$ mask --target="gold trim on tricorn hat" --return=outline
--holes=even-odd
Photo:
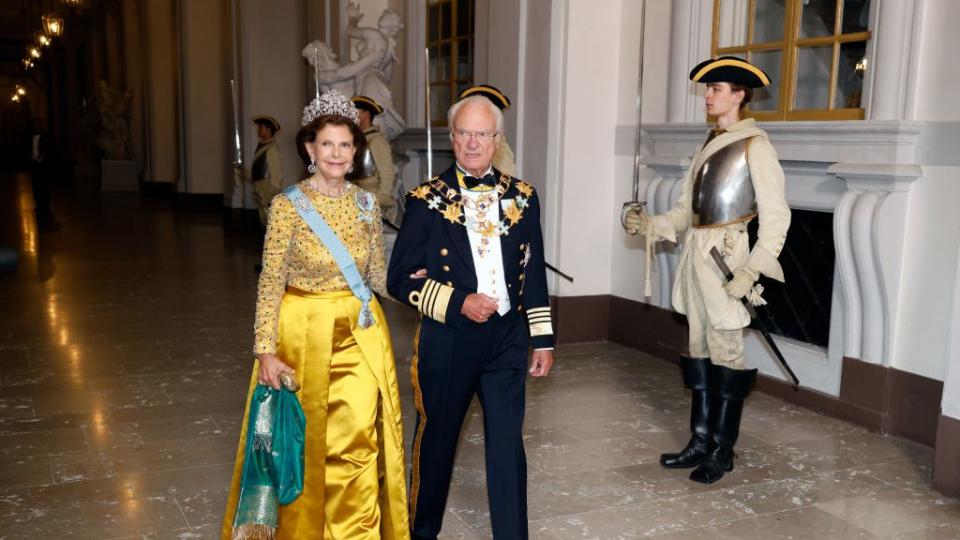
[[[753,88],[763,87],[771,84],[771,79],[763,70],[740,58],[731,56],[723,56],[718,58],[705,61],[697,65],[690,73],[690,80],[701,83],[708,83],[727,82]]]
[[[373,99],[366,96],[359,95],[351,98],[351,100],[358,109],[365,110],[375,116],[384,112],[383,107]]]
[[[458,101],[473,95],[481,95],[487,98],[502,110],[510,109],[511,103],[508,97],[498,89],[490,85],[481,84],[469,87],[461,91],[458,97]]]
[[[267,125],[267,126],[272,128],[274,132],[280,131],[281,129],[280,123],[274,118],[268,115],[261,115],[253,117],[251,120],[255,123]]]

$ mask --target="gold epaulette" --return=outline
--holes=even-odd
[[[441,323],[445,323],[446,312],[454,290],[453,286],[449,286],[428,278],[420,291],[415,291],[411,292],[408,299],[412,305],[416,306],[420,313]]]
[[[553,334],[552,323],[551,310],[549,306],[541,307],[528,308],[527,313],[528,321],[531,337]]]

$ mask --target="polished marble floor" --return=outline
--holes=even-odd
[[[40,232],[33,221],[28,181],[22,176],[0,175],[0,243],[18,247],[22,261],[18,273],[0,280],[0,539],[97,538],[215,538],[224,504],[249,372],[257,242],[252,234],[226,230],[219,212],[175,209],[164,199],[73,188],[55,191],[58,231]],[[679,448],[686,441],[687,403],[675,365],[616,344],[579,344],[559,348],[556,369],[547,380],[529,381],[526,426],[531,537],[540,540],[637,538],[800,539],[960,539],[960,501],[938,495],[930,486],[931,449],[904,440],[880,436],[757,393],[748,400],[737,469],[712,487],[690,483],[683,471],[665,471],[655,462],[660,451]],[[442,538],[489,539],[480,413],[475,407],[465,427]],[[388,306],[398,359],[405,411],[412,411],[408,359],[415,316],[404,307]],[[412,415],[405,416],[406,436],[412,435]]]

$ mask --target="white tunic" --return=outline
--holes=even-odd
[[[733,271],[743,267],[783,283],[784,278],[782,269],[777,259],[783,247],[790,222],[790,210],[785,197],[785,178],[776,154],[765,132],[757,127],[753,119],[745,119],[736,123],[704,145],[694,156],[693,162],[684,179],[680,198],[671,210],[651,218],[653,238],[676,242],[678,235],[685,234],[673,289],[672,302],[675,309],[682,314],[688,314],[687,297],[684,285],[689,279],[695,281],[701,292],[703,304],[711,327],[718,330],[733,330],[746,327],[751,320],[741,301],[729,295],[724,288],[725,280],[709,253],[712,246],[727,254],[726,262]],[[745,223],[709,228],[692,228],[692,186],[695,175],[707,158],[731,142],[751,138],[747,159],[757,202],[759,226],[757,243],[750,250]]]

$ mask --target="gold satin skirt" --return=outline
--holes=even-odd
[[[298,396],[306,418],[304,491],[293,503],[280,507],[277,539],[323,539],[332,540],[409,539],[406,503],[399,397],[389,332],[382,309],[375,299],[370,302],[376,324],[366,329],[356,327],[361,303],[349,290],[316,294],[289,288],[281,303],[278,327],[278,357],[295,370],[302,387]],[[222,539],[230,539],[238,500],[246,437],[247,418],[245,413],[231,489],[222,528]],[[255,362],[246,408],[257,382],[258,363]]]

